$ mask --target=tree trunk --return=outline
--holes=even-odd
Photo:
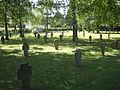
[[[9,40],[8,31],[8,29],[7,24],[8,26],[7,19],[7,0],[5,0],[5,39],[8,40]]]
[[[71,2],[72,6],[72,10],[73,20],[73,42],[77,42],[77,24],[76,15],[76,11],[75,0],[72,1],[74,2]]]

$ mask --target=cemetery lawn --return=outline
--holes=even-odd
[[[30,90],[120,90],[120,50],[114,49],[113,42],[114,38],[111,38],[111,40],[107,40],[107,35],[104,35],[103,37],[107,43],[105,44],[107,45],[106,52],[106,56],[101,56],[98,40],[98,35],[91,35],[94,36],[94,43],[90,44],[89,43],[88,36],[84,37],[83,38],[81,33],[79,33],[79,43],[77,47],[72,43],[71,38],[72,40],[71,33],[72,32],[68,32],[60,43],[60,45],[59,50],[55,50],[53,42],[54,39],[59,37],[59,33],[58,33],[53,37],[55,38],[50,38],[50,34],[48,40],[48,44],[45,44],[44,41],[43,36],[44,34],[41,35],[40,39],[37,39],[37,37],[34,37],[33,34],[27,34],[26,37],[30,46],[30,51],[29,49],[30,54],[29,57],[24,57],[21,49],[22,45],[21,39],[17,36],[13,36],[10,40],[5,42],[5,44],[0,44],[0,90],[21,90],[21,82],[17,79],[16,74],[20,64],[25,63],[29,63],[32,67],[31,87],[32,89]],[[82,51],[82,62],[80,67],[78,69],[76,66],[74,58],[74,53],[76,48],[80,48]],[[114,37],[114,34],[110,36]]]

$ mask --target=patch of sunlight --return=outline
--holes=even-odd
[[[116,61],[120,62],[120,59],[116,60]]]
[[[59,50],[55,50],[55,47],[53,46],[41,46],[35,45],[31,45],[32,52],[31,50],[32,53],[41,52],[49,52],[62,53],[73,54],[73,50],[75,49],[69,47],[65,47],[59,46]],[[39,49],[34,49],[35,47]],[[44,49],[42,50],[38,48],[40,48]]]
[[[62,61],[60,59],[56,58],[54,58],[54,60],[58,61]]]
[[[4,56],[15,56],[19,57],[24,56],[20,53],[22,52],[18,53],[14,54],[16,53],[11,53]]]
[[[95,55],[99,55],[100,52],[90,51],[90,54]]]
[[[22,45],[5,45],[0,48],[2,49],[14,49],[12,50],[16,49],[20,49],[21,51]]]

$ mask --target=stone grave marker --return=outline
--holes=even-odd
[[[40,34],[38,32],[37,38],[38,36],[38,40],[40,38]]]
[[[5,41],[5,39],[3,35],[1,38],[2,43],[6,42]]]
[[[53,32],[51,32],[51,38],[53,38]]]
[[[63,40],[63,36],[61,35],[59,37],[61,42]]]
[[[89,38],[90,44],[92,41],[92,36],[90,34]]]
[[[47,36],[45,34],[44,39],[45,43],[49,42],[47,40]]]
[[[103,56],[105,56],[105,43],[102,39],[100,42],[100,47],[102,55]]]
[[[55,49],[58,50],[59,46],[59,40],[55,39],[54,41]]]
[[[22,47],[23,53],[24,51],[24,55],[25,57],[29,56],[29,51],[28,53],[29,47],[28,43],[24,43]]]
[[[22,90],[31,90],[30,87],[30,78],[32,74],[32,66],[31,66],[27,63],[25,64],[21,64],[17,72],[17,76],[18,80],[20,80],[22,84]]]
[[[75,56],[76,66],[80,66],[81,61],[82,57],[82,54],[80,49],[76,49],[75,54]]]

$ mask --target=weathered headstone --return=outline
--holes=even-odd
[[[45,43],[47,43],[47,36],[45,34],[44,39]]]
[[[9,31],[9,36],[12,37],[11,31],[10,33]]]
[[[23,44],[28,42],[27,41],[27,40],[24,36],[22,39]]]
[[[46,34],[45,35],[47,36],[48,35],[48,31],[44,33]]]
[[[21,81],[22,85],[22,90],[30,90],[30,77],[32,74],[32,67],[27,63],[25,64],[21,64],[20,67],[17,72],[17,78]]]
[[[21,34],[20,35],[21,38],[25,37],[23,33]]]
[[[105,43],[102,39],[100,42],[100,45],[102,56],[105,56]]]
[[[22,47],[22,49],[24,52],[24,56],[27,56],[25,57],[29,56],[29,51],[28,53],[29,47],[28,43],[24,43]]]
[[[64,31],[62,31],[62,35],[64,38]]]
[[[61,42],[63,40],[63,36],[61,35],[59,37]]]
[[[53,32],[51,32],[51,39],[53,36]]]
[[[100,32],[100,40],[102,40],[102,34]]]
[[[83,31],[83,37],[85,37],[85,31]]]
[[[40,34],[37,35],[38,39],[40,38]]]
[[[37,33],[35,30],[33,33],[36,38]]]
[[[5,39],[3,35],[1,38],[2,43],[4,43]]]
[[[82,57],[82,54],[80,49],[76,49],[75,53],[75,57],[76,65],[79,66],[80,66],[81,61]]]
[[[92,36],[90,34],[89,38],[90,44],[92,41]]]
[[[59,40],[55,39],[54,41],[55,49],[58,50],[59,44]]]
[[[119,44],[120,40],[116,40],[115,43],[115,48],[118,49],[120,48],[120,42]]]

